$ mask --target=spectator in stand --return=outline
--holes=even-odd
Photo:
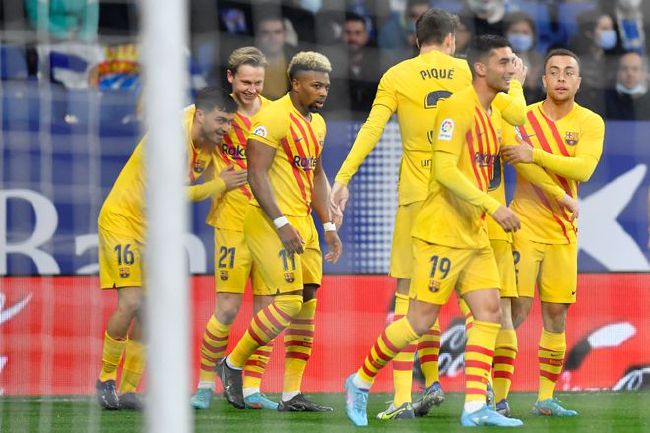
[[[504,36],[504,17],[506,13],[505,0],[467,0],[467,8],[460,14],[473,16],[470,29],[473,35],[491,34]]]
[[[283,17],[278,14],[274,14],[270,12],[259,16],[255,29],[256,46],[264,53],[268,62],[265,77],[265,84],[262,95],[267,98],[273,100],[277,99],[285,95],[289,89],[289,84],[287,72],[289,62],[295,53],[295,49],[287,44],[287,30]]]
[[[303,0],[282,0],[282,16],[290,21],[293,28],[297,35],[297,38],[300,44],[309,43],[309,44],[317,42],[315,34],[316,25],[315,24],[315,13],[319,10],[321,6],[320,2],[307,2]]]
[[[629,52],[622,55],[619,59],[615,89],[608,89],[606,96],[606,116],[609,119],[620,120],[650,120],[650,94],[648,91],[648,67],[647,58],[641,56],[636,52]]]
[[[544,98],[544,92],[541,85],[544,58],[535,48],[537,32],[535,23],[532,17],[524,12],[514,12],[505,16],[504,20],[505,26],[504,25],[505,34],[511,45],[514,52],[521,58],[528,70],[525,83],[523,83],[524,91],[528,103],[539,101]]]
[[[416,45],[415,26],[415,22],[429,7],[429,0],[407,0],[407,5],[405,11],[401,14],[394,15],[380,28],[378,36],[378,44],[380,48],[385,49],[393,50],[397,59],[395,60],[401,60],[412,57],[419,51]]]
[[[582,79],[579,92],[576,98],[578,103],[603,116],[605,115],[605,91],[614,79],[611,72],[615,70],[616,54],[618,50],[618,40],[615,22],[611,16],[599,10],[591,10],[578,15],[578,33],[570,45],[571,49],[579,56],[581,64],[580,70]]]
[[[369,34],[365,18],[355,13],[347,13],[343,24],[342,43],[334,46],[329,51],[328,56],[336,67],[331,74],[331,89],[327,112],[344,114],[348,118],[363,120],[367,117],[376,93],[378,84],[384,69],[381,64],[381,57],[375,48],[369,46]],[[346,110],[352,111],[349,115]]]
[[[46,2],[39,0],[25,0],[25,7],[29,21],[34,29],[38,31],[44,31],[52,38],[63,40],[95,41],[97,37],[99,17],[99,6],[97,0],[72,1],[68,0],[50,0]]]
[[[471,28],[473,28],[473,16],[465,14],[461,14],[459,17],[459,24],[456,30],[456,44],[455,57],[462,58],[466,58],[467,50],[472,37]]]
[[[645,36],[648,31],[648,24],[644,19],[644,8],[646,16],[650,10],[650,6],[647,1],[645,5],[642,0],[601,0],[600,5],[601,9],[613,17],[617,23],[618,29],[618,33],[621,43],[622,49],[626,51],[635,51],[643,55],[646,53],[646,43]]]

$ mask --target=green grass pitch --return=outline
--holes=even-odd
[[[369,401],[369,428],[359,429],[352,426],[345,415],[342,394],[313,394],[313,398],[318,402],[331,405],[336,409],[333,413],[318,414],[306,413],[276,413],[268,411],[238,410],[231,407],[220,397],[216,397],[210,410],[195,412],[194,422],[195,432],[289,433],[388,432],[428,432],[442,433],[468,431],[459,425],[459,416],[463,399],[462,394],[448,394],[445,403],[438,408],[434,408],[428,417],[413,420],[388,422],[375,420],[374,415],[385,408],[384,402],[391,398],[386,394],[371,394]],[[538,417],[528,414],[536,395],[518,393],[512,395],[510,401],[515,416],[522,418],[525,424],[519,431],[542,433],[582,432],[587,433],[605,433],[650,432],[650,392],[613,393],[609,392],[581,393],[559,394],[559,398],[569,407],[579,411],[581,416],[574,418],[560,418]],[[82,398],[59,399],[19,398],[2,397],[0,401],[0,432],[90,432],[113,433],[140,432],[143,428],[143,418],[141,414],[132,412],[111,412],[99,410],[94,399]],[[471,431],[503,431],[495,428],[479,428]]]

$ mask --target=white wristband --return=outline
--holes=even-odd
[[[331,222],[325,222],[323,225],[324,231],[336,231],[337,229],[335,223]]]
[[[273,222],[276,228],[279,229],[284,226],[288,224],[289,224],[289,222],[286,216],[283,215],[274,219]]]

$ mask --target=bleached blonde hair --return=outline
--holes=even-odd
[[[332,69],[329,59],[321,53],[310,51],[304,51],[296,54],[292,59],[288,67],[287,73],[291,81],[299,71],[312,71],[330,73]]]

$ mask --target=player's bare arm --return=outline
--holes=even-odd
[[[349,190],[347,186],[342,183],[335,181],[331,189],[328,202],[329,210],[332,217],[332,221],[339,227],[342,225],[343,219],[343,213],[349,199]]]
[[[330,190],[329,182],[325,173],[322,167],[322,162],[319,157],[314,172],[314,190],[311,205],[321,222],[325,223],[333,221],[328,198]],[[336,263],[340,257],[342,250],[342,244],[340,239],[336,230],[326,230],[324,232],[324,236],[328,249],[327,253],[323,256],[325,260],[332,263]]]
[[[248,139],[246,153],[248,164],[248,182],[254,195],[261,207],[268,217],[272,220],[283,216],[277,204],[268,175],[268,171],[272,164],[276,151],[271,147],[253,139]],[[302,254],[304,243],[299,233],[289,222],[277,229],[279,237],[288,253],[291,254],[295,253]]]

